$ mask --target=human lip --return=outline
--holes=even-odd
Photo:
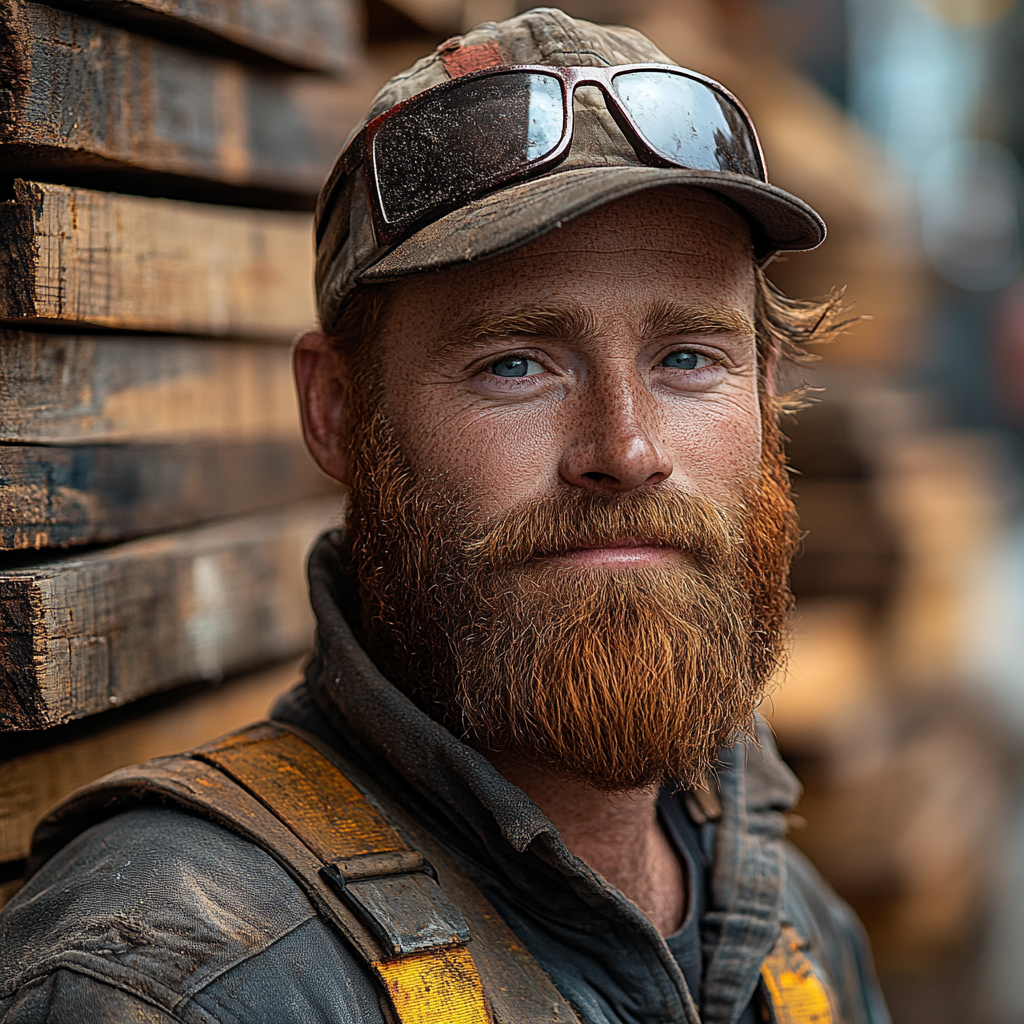
[[[655,565],[676,558],[680,553],[674,548],[632,538],[626,538],[577,548],[562,552],[552,557],[558,561],[568,562],[579,567],[633,567]]]

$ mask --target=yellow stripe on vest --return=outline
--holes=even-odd
[[[840,1024],[839,1019],[834,1013],[828,989],[803,951],[805,945],[791,925],[783,925],[779,940],[762,965],[761,978],[770,1003],[773,1024]]]
[[[268,723],[251,727],[197,749],[196,754],[233,778],[263,803],[323,862],[372,853],[408,850],[407,845],[343,773],[300,736]]]
[[[481,981],[472,957],[466,947],[456,946],[443,950],[377,963],[373,965],[386,987],[397,1015],[402,1024],[490,1024],[491,1017],[484,999]]]

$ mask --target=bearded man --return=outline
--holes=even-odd
[[[824,227],[807,205],[768,184],[750,119],[722,86],[674,66],[637,32],[597,27],[544,8],[451,40],[384,88],[324,188],[316,217],[321,330],[297,342],[296,367],[307,443],[323,470],[349,487],[347,527],[322,539],[309,566],[319,643],[305,682],[276,705],[272,720],[178,758],[118,773],[80,793],[39,828],[31,880],[5,913],[0,1013],[5,1021],[428,1022],[583,1022],[589,1024],[888,1021],[855,918],[783,838],[797,786],[754,711],[781,659],[790,600],[785,579],[798,534],[779,439],[778,364],[835,321],[835,306],[790,302],[772,288],[760,268],[776,250],[815,247]]]

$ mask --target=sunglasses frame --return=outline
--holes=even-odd
[[[379,245],[388,246],[410,236],[425,222],[458,208],[466,202],[501,187],[534,177],[558,165],[570,152],[574,130],[574,93],[582,85],[598,86],[604,95],[608,109],[633,147],[638,159],[651,166],[686,167],[666,157],[651,146],[615,92],[614,79],[629,73],[656,71],[690,79],[710,89],[735,110],[747,132],[753,149],[759,181],[767,182],[764,158],[757,134],[748,112],[731,92],[710,78],[674,65],[651,63],[605,66],[497,65],[461,76],[432,87],[406,99],[374,118],[350,144],[340,159],[344,177],[362,165],[374,231]],[[479,79],[511,73],[539,74],[558,79],[562,90],[563,118],[561,139],[550,152],[532,162],[520,172],[498,176],[494,180],[467,190],[460,198],[450,203],[439,203],[423,213],[399,222],[389,222],[384,215],[375,162],[375,141],[380,131],[392,117],[412,106],[429,103],[431,98]]]

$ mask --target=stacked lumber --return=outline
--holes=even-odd
[[[355,0],[68,0],[55,4],[0,0],[0,172],[7,184],[0,196],[0,713],[0,904],[16,890],[33,823],[71,789],[121,765],[194,744],[266,712],[272,696],[294,681],[313,637],[303,563],[315,536],[338,521],[340,494],[311,461],[302,444],[290,370],[290,339],[313,324],[310,213],[322,179],[364,106],[368,89]]]
[[[997,439],[941,427],[921,396],[888,389],[846,388],[834,382],[825,398],[787,423],[798,506],[807,535],[792,575],[798,608],[789,665],[765,709],[783,754],[798,772],[805,791],[797,810],[802,822],[792,838],[859,914],[868,931],[883,984],[914,1005],[960,971],[988,912],[987,898],[1009,805],[1005,740],[978,698],[975,654],[990,603],[977,604],[979,572],[994,561],[1002,483]]]

